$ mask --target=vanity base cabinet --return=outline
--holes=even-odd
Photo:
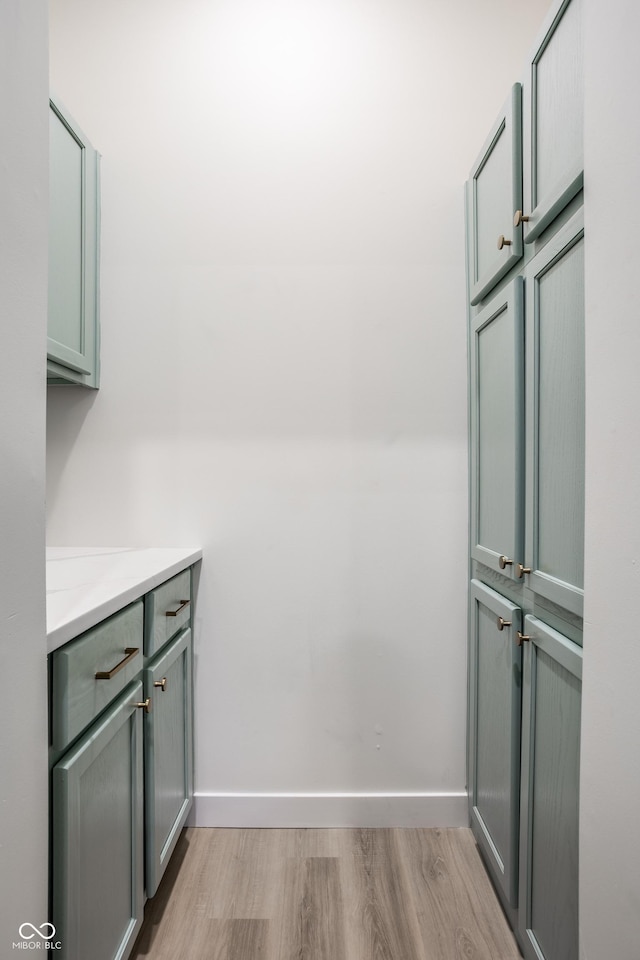
[[[53,842],[53,921],[61,947],[60,960],[109,960],[126,957],[134,942],[142,922],[144,903],[143,852],[143,735],[142,712],[137,705],[142,699],[142,683],[130,687],[52,770]]]
[[[188,569],[51,653],[51,911],[62,960],[125,960],[130,955],[143,920],[145,899],[154,896],[191,808],[193,799],[193,712],[192,683],[191,573]],[[158,649],[142,658],[143,638],[154,622],[150,612],[159,596],[162,601],[163,633]],[[180,596],[180,604],[173,603],[174,594]]]

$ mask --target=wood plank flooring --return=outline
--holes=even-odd
[[[521,960],[519,951],[481,862],[471,832],[466,829],[185,829],[155,899],[147,903],[144,924],[130,960]]]

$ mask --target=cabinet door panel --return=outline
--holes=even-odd
[[[525,242],[529,243],[538,237],[583,185],[583,103],[584,97],[582,41],[582,0],[567,0],[546,27],[532,59],[528,80],[524,87],[524,200],[530,218],[525,227]]]
[[[47,345],[49,382],[72,382],[98,387],[97,347],[98,301],[98,255],[99,207],[98,155],[82,131],[59,102],[50,101],[50,185],[48,338]]]
[[[473,579],[470,590],[471,610],[470,688],[470,769],[469,773],[471,821],[474,833],[496,880],[513,906],[517,904],[518,826],[521,695],[520,672],[521,650],[514,639],[521,625],[520,609],[480,582]],[[499,617],[508,624],[499,629]]]
[[[142,696],[142,685],[138,683],[127,691],[105,715],[54,768],[52,773],[53,809],[53,919],[62,946],[61,960],[110,960],[127,956],[141,925],[144,905],[143,878],[143,768],[141,711],[135,706]]]
[[[80,372],[91,372],[84,353],[82,288],[83,202],[82,182],[86,175],[84,148],[56,111],[50,109],[50,230],[49,291],[51,304],[56,308],[50,310],[48,329],[50,339],[57,344],[56,354]]]
[[[578,960],[578,804],[582,653],[579,647],[534,617],[526,616],[524,633],[529,636],[524,664],[522,785],[521,880],[520,922],[526,957],[534,960]]]
[[[524,498],[524,331],[522,278],[517,278],[472,321],[471,392],[471,491],[472,557],[493,569],[515,578],[515,565],[523,556]],[[513,562],[503,569],[500,565],[501,555]]]
[[[146,891],[149,898],[154,895],[192,804],[193,790],[192,749],[192,661],[191,629],[186,629],[145,671],[145,697],[152,697],[152,712],[145,716],[145,733]]]
[[[513,227],[514,212],[522,206],[522,149],[521,86],[515,84],[502,112],[490,134],[471,172],[469,194],[469,221],[471,232],[471,304],[478,304],[523,255],[522,227]],[[510,243],[498,250],[498,240],[501,235]]]
[[[529,265],[526,275],[527,349],[527,485],[526,566],[532,569],[528,584],[533,590],[578,615],[582,615],[583,596],[584,516],[584,265],[583,215],[580,211]]]

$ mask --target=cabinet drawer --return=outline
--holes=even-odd
[[[191,571],[187,569],[145,596],[145,654],[152,657],[164,644],[191,622]]]
[[[142,663],[143,621],[143,603],[139,601],[53,653],[52,700],[52,743],[56,750],[62,749],[84,730],[114,699],[140,671]]]

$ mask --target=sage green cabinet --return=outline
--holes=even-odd
[[[61,940],[61,960],[127,960],[142,921],[145,898],[154,896],[193,803],[193,745],[191,571],[187,569],[51,654],[51,789],[52,919]],[[163,633],[154,656],[143,656],[143,636],[161,636],[154,626],[155,616],[162,617]],[[183,599],[180,605],[172,602],[177,593]]]
[[[582,0],[564,0],[552,9],[534,47],[523,86],[523,167],[524,239],[528,245],[538,238],[583,186],[583,111],[584,93]]]
[[[521,86],[516,82],[470,173],[470,207],[469,226],[471,235],[469,273],[471,303],[476,304],[489,293],[496,284],[519,260],[523,254],[522,228],[513,226],[514,211],[522,207],[522,119]]]
[[[581,209],[546,245],[530,263],[525,273],[527,329],[527,387],[526,510],[525,563],[529,589],[581,617],[583,608],[585,426],[584,281],[584,217]]]
[[[583,597],[585,426],[584,337],[584,217],[581,209],[566,222],[527,265],[523,276],[516,277],[470,320],[470,348],[471,558],[515,581],[525,578],[528,589],[572,614],[582,617]]]
[[[142,665],[143,604],[139,600],[54,652],[52,656],[52,745],[55,750],[62,751],[89,726],[126,686],[139,675]]]
[[[140,682],[130,686],[106,713],[54,767],[52,773],[53,840],[52,845],[52,906],[56,937],[61,943],[60,960],[111,960],[128,955],[142,922],[144,902],[143,847],[143,737],[141,709],[142,686]]]
[[[153,898],[191,807],[193,795],[192,690],[192,652],[191,629],[186,629],[144,670],[145,697],[152,699],[153,710],[145,716],[145,798],[146,838],[145,851],[147,896]]]
[[[517,277],[473,319],[470,332],[470,378],[471,414],[470,418],[471,486],[471,556],[494,570],[500,570],[514,579],[517,575],[517,564],[523,557],[524,507],[524,314],[522,277]]]
[[[523,669],[523,693],[520,873],[520,926],[521,942],[526,960],[578,960],[578,877],[579,773],[582,649],[535,617],[530,615],[524,620],[525,646]]]
[[[517,919],[519,939],[526,960],[578,960],[578,886],[579,768],[582,648],[532,614],[523,617],[521,608],[478,580],[470,581],[469,729],[470,733],[469,793],[471,826],[487,866],[513,920]]]
[[[467,195],[468,247],[468,292],[471,305],[476,306],[491,293],[502,278],[519,266],[528,245],[534,244],[583,188],[583,112],[584,90],[582,0],[562,0],[553,6],[534,45],[526,66],[522,83],[515,84],[470,173]]]
[[[470,649],[469,677],[470,755],[469,787],[471,824],[496,883],[512,906],[517,906],[520,756],[521,746],[521,646],[516,642],[521,627],[521,612],[519,608],[479,581],[472,579],[470,591]]]
[[[49,292],[48,315],[47,364],[48,382],[54,384],[77,384],[95,388],[99,387],[99,229],[100,223],[99,190],[99,156],[77,123],[59,101],[51,99],[49,112],[50,134]]]
[[[510,255],[519,252],[505,271],[489,269],[483,283],[479,223],[503,223],[504,194],[515,196],[505,162],[491,191],[496,206],[480,217],[479,185],[506,126],[493,128],[466,186],[470,405],[470,569],[468,775],[470,824],[526,960],[578,960],[578,778],[583,611],[585,428],[584,262],[582,0],[556,0],[531,51],[522,82],[522,205],[512,209],[513,235],[501,229]]]

